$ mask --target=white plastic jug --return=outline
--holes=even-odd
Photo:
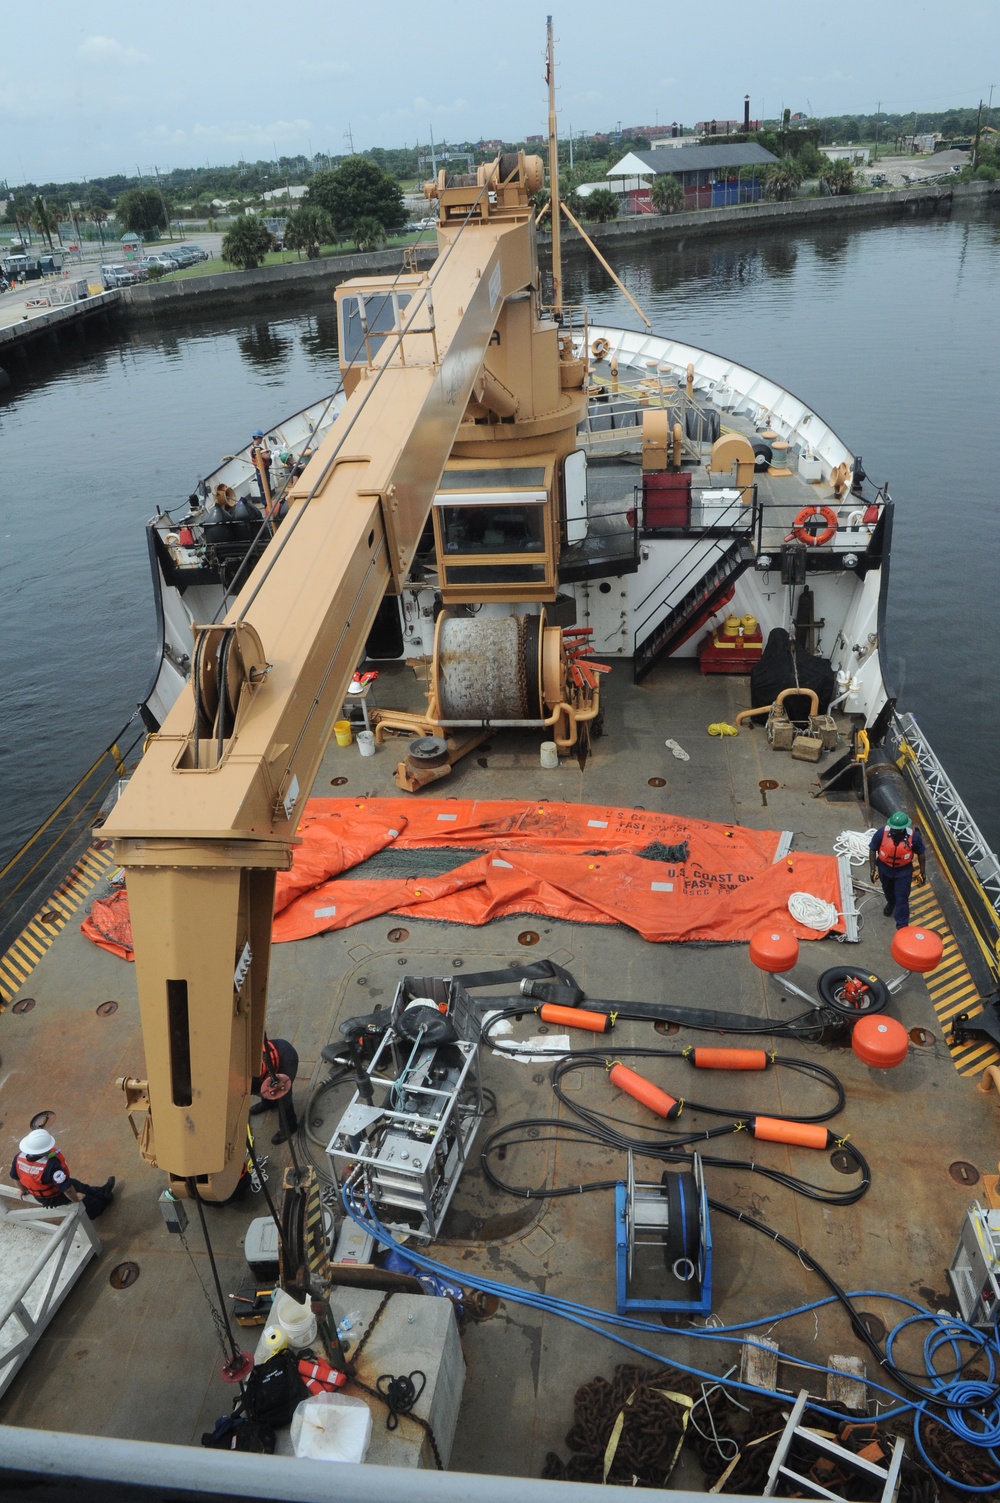
[[[553,769],[558,767],[559,762],[557,745],[554,741],[543,741],[540,746],[540,757],[541,767],[547,769]]]
[[[317,1322],[309,1304],[300,1304],[283,1290],[276,1290],[271,1309],[271,1323],[280,1327],[286,1336],[290,1347],[297,1349],[311,1345],[315,1341],[317,1334]]]
[[[373,732],[364,730],[358,732],[357,737],[357,742],[360,753],[362,757],[369,757],[374,755],[375,751],[375,737]]]

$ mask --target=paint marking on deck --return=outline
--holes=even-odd
[[[73,914],[82,906],[94,888],[115,864],[111,850],[96,845],[90,848],[31,917],[0,960],[0,1012],[10,1004]]]
[[[953,934],[937,899],[929,885],[912,891],[910,900],[911,922],[934,930],[942,939],[944,950],[942,963],[923,978],[947,1042],[950,1021],[962,1012],[974,1017],[982,1012],[979,992],[969,972]],[[966,1077],[978,1075],[989,1066],[1000,1063],[1000,1051],[989,1041],[976,1039],[950,1049],[951,1057],[957,1071]]]

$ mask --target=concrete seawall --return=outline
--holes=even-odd
[[[641,215],[603,225],[586,225],[589,236],[601,246],[630,245],[647,240],[657,243],[700,237],[773,232],[782,228],[847,222],[859,224],[879,219],[946,214],[968,200],[970,207],[983,205],[995,189],[1000,201],[1000,184],[979,183],[935,185],[838,198],[792,200],[786,203],[763,203],[713,210],[688,211],[668,216]],[[358,274],[391,275],[400,268],[401,250],[394,249],[173,281],[162,281],[124,290],[122,294],[130,318],[185,317],[197,308],[204,311],[276,298],[315,296]],[[430,267],[438,254],[434,241],[414,249],[419,267]],[[583,245],[571,232],[562,242],[568,251]],[[551,235],[539,234],[539,247],[548,248]]]

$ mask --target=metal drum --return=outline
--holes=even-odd
[[[434,666],[440,715],[443,722],[537,722],[545,718],[542,706],[542,644],[544,614],[481,618],[446,616],[439,620]]]

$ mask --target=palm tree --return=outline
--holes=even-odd
[[[785,201],[791,198],[802,181],[802,174],[793,159],[783,158],[769,169],[767,180],[767,193],[769,197],[778,201]]]
[[[52,229],[58,227],[54,222],[54,217],[48,209],[42,196],[38,194],[33,201],[31,208],[31,223],[39,232],[45,236],[50,251],[54,250],[52,239]]]
[[[684,208],[684,190],[678,178],[673,173],[663,173],[654,178],[650,191],[651,201],[655,211],[660,214],[670,214]]]

